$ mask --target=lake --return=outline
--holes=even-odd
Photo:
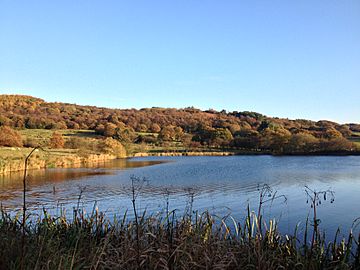
[[[81,205],[90,212],[96,202],[101,211],[105,211],[110,217],[116,214],[122,215],[126,209],[131,209],[131,177],[146,178],[137,197],[138,208],[152,214],[164,210],[168,201],[170,209],[176,209],[180,216],[191,204],[194,210],[207,210],[220,217],[230,215],[239,221],[243,220],[248,204],[252,210],[257,211],[260,191],[264,184],[269,185],[277,195],[285,195],[287,200],[282,197],[264,204],[263,213],[265,220],[275,218],[279,220],[281,232],[291,233],[299,222],[302,227],[312,210],[307,202],[305,186],[318,191],[331,190],[335,195],[335,201],[331,204],[329,199],[318,206],[318,214],[321,221],[320,227],[332,236],[338,227],[346,234],[356,218],[360,217],[360,156],[354,156],[310,156],[281,156],[230,156],[226,157],[151,157],[112,161],[95,168],[67,169],[51,169],[39,171],[30,171],[28,179],[28,208],[35,212],[45,207],[52,213],[59,213],[61,208],[70,212],[77,203],[81,189]],[[22,192],[22,173],[6,176],[0,176],[0,200],[4,207],[10,210],[21,208]]]

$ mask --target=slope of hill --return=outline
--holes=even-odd
[[[357,152],[357,146],[349,140],[356,141],[356,134],[360,129],[360,125],[352,124],[343,125],[328,121],[293,120],[268,117],[254,112],[232,112],[208,110],[204,111],[191,107],[182,109],[164,108],[124,109],[113,109],[56,102],[47,102],[41,99],[29,96],[13,95],[0,95],[0,125],[9,126],[15,129],[43,129],[56,130],[73,129],[94,130],[101,136],[112,137],[127,145],[131,144],[154,145],[165,147],[177,145],[185,149],[194,148],[202,148],[243,149],[281,154],[330,153]]]

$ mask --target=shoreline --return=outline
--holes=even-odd
[[[296,156],[360,156],[360,152],[324,152],[302,153],[290,153],[282,154],[260,151],[238,151],[235,150],[231,151],[184,151],[140,152],[122,157],[126,159],[138,157],[159,157],[190,156],[249,156],[253,155],[257,156],[264,155],[277,157]],[[56,156],[56,154],[50,155],[50,157],[41,156],[38,154],[31,158],[28,164],[28,170],[36,170],[54,168],[79,168],[98,164],[117,159],[120,157],[108,154],[97,154],[95,153],[82,156],[76,153],[72,153],[66,155]],[[0,159],[0,175],[4,175],[22,171],[25,169],[25,161],[26,155],[12,159],[4,158],[6,159]]]
[[[89,154],[85,156],[81,156],[77,154],[69,154],[71,155],[59,156],[50,156],[50,158],[46,158],[37,156],[29,160],[27,170],[37,170],[53,168],[79,168],[87,166],[106,162],[112,160],[117,159],[116,155],[104,154]],[[4,175],[24,171],[25,167],[25,160],[26,156],[14,159],[0,159],[0,175]]]
[[[232,156],[237,154],[234,152],[227,151],[217,152],[216,151],[210,152],[198,152],[194,151],[184,152],[179,152],[174,151],[170,152],[142,152],[136,153],[129,157],[140,157],[159,156]]]
[[[135,153],[127,157],[140,157],[163,156],[236,156],[257,155],[255,156],[263,155],[267,155],[280,157],[293,156],[360,156],[360,152],[344,152],[346,151],[338,152],[313,152],[305,153],[301,152],[297,153],[277,153],[262,151],[238,151],[235,150],[231,151],[169,151],[163,152],[165,151],[157,152],[141,152]]]

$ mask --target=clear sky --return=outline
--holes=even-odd
[[[49,101],[59,101],[119,108],[164,107],[182,107],[193,106],[203,109],[249,110],[280,117],[317,119],[327,119],[343,122],[360,122],[360,0],[303,0],[299,1],[237,0],[194,0],[152,1],[90,0],[32,1],[0,0],[0,93],[13,93],[33,95]]]

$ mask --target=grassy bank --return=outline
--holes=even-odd
[[[111,138],[106,138],[96,135],[94,131],[84,130],[57,130],[56,132],[62,139],[61,147],[53,147],[51,141],[54,131],[42,129],[24,129],[20,133],[26,147],[0,147],[0,174],[4,174],[24,170],[24,163],[27,156],[35,147],[39,147],[29,160],[28,169],[38,169],[64,167],[78,167],[101,163],[113,159],[126,157],[126,151],[122,144]]]
[[[230,217],[220,219],[207,213],[189,212],[183,216],[177,216],[175,211],[153,216],[135,214],[136,218],[128,220],[125,212],[111,221],[95,208],[92,213],[86,214],[79,209],[75,210],[71,221],[64,216],[52,217],[44,211],[43,215],[34,221],[28,222],[24,229],[24,238],[21,222],[17,217],[11,217],[2,211],[0,221],[0,269],[71,269],[360,269],[358,236],[350,234],[347,239],[335,239],[330,243],[318,231],[311,241],[313,227],[308,223],[304,238],[298,239],[295,227],[293,235],[281,235],[274,220],[267,223],[250,211],[242,225]]]
[[[102,163],[117,157],[112,154],[101,153],[83,152],[78,149],[38,149],[32,156],[28,164],[28,169],[34,169],[57,168],[80,167],[86,165]],[[23,171],[25,167],[25,159],[32,149],[33,148],[8,148],[4,147],[0,149],[0,174],[6,174],[14,172]]]

